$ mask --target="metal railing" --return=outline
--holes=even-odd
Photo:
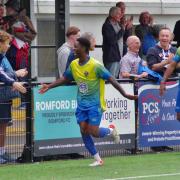
[[[7,126],[6,139],[6,148],[8,153],[10,153],[13,158],[17,159],[16,163],[17,162],[32,162],[36,159],[33,155],[34,135],[34,125],[33,100],[32,91],[33,87],[34,87],[40,84],[39,83],[33,82],[29,82],[25,84],[28,91],[25,95],[24,94],[25,98],[24,107],[20,107],[21,103],[21,99],[19,98],[13,99],[12,102],[11,117],[12,121],[10,121],[8,128]],[[138,110],[137,103],[136,101],[135,113],[136,111],[135,132],[135,148],[130,150],[124,149],[115,150],[109,151],[111,150],[100,151],[101,155],[107,156],[132,154],[143,153],[152,152],[150,148],[140,148],[140,151],[139,149],[137,141],[138,141],[138,131],[139,123],[137,114]],[[118,79],[119,83],[130,82],[137,83],[137,81],[133,79]],[[174,78],[170,78],[169,81],[175,81],[179,80],[179,76]],[[175,151],[179,151],[180,150],[180,146],[178,145],[173,147]],[[85,151],[82,155],[89,156],[89,155],[90,154]],[[143,80],[138,80],[141,81],[150,81],[146,79],[141,79]],[[0,86],[4,86],[3,83],[0,83]],[[134,92],[137,93],[137,91]],[[59,156],[62,157],[62,155]]]
[[[33,152],[33,147],[34,139],[33,141],[34,133],[34,127],[33,102],[32,88],[35,86],[39,85],[39,83],[35,82],[36,78],[32,79],[29,79],[27,83],[26,81],[26,86],[28,91],[24,96],[25,101],[24,103],[24,107],[21,107],[21,98],[17,98],[12,100],[11,116],[12,121],[10,121],[8,128],[7,126],[6,137],[6,148],[8,153],[10,153],[13,158],[17,160],[16,162],[32,162],[34,161]],[[102,155],[117,155],[122,154],[124,155],[129,153],[129,151],[120,149],[119,150],[109,151],[101,151]],[[36,46],[31,46],[32,49],[41,48],[56,48],[56,46],[54,45],[38,45]],[[121,82],[119,83],[126,82],[131,82],[135,83],[137,81],[133,79],[121,79],[117,81]],[[135,143],[136,144],[135,149],[134,149],[130,152],[131,154],[135,154],[140,151],[136,141]],[[136,116],[136,140],[138,139],[138,133],[137,135],[138,127],[138,121]],[[151,152],[150,148],[142,148],[142,153],[149,152]],[[179,76],[174,78],[170,78],[169,81],[174,81],[179,80]],[[180,151],[180,146],[175,146],[174,150]],[[96,48],[102,48],[102,45],[96,45]],[[84,155],[89,156],[88,152],[84,152]],[[150,80],[144,79],[140,80],[141,81],[148,81]],[[5,83],[0,83],[0,87],[5,85],[3,84]],[[137,104],[136,105],[136,114],[138,110]]]

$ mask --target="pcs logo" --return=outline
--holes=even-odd
[[[160,122],[160,110],[159,106],[160,102],[160,99],[159,99],[152,94],[147,94],[146,96],[142,98],[141,104],[140,106],[142,109],[142,114],[140,114],[142,117],[142,122],[144,125],[159,124]]]

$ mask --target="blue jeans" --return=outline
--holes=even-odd
[[[119,78],[120,65],[119,62],[114,62],[110,63],[106,63],[105,66],[108,71],[109,69],[109,71],[112,75],[113,77],[118,78]]]

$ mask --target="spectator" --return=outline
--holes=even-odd
[[[126,42],[128,37],[131,35],[132,35],[133,27],[133,18],[132,14],[131,17],[127,19],[126,20],[125,13],[126,7],[124,2],[121,1],[116,3],[116,7],[119,7],[121,9],[122,17],[120,20],[120,26],[124,27],[125,31],[123,38],[124,42]],[[125,46],[125,43],[124,44]]]
[[[172,57],[174,56],[176,52],[176,48],[171,46],[172,34],[170,30],[171,29],[164,27],[166,28],[162,28],[159,33],[159,42],[153,47],[148,50],[147,57],[147,61],[148,67],[154,71],[159,73],[162,77],[167,66],[171,61]]]
[[[174,41],[177,41],[177,47],[179,47],[180,45],[180,32],[179,34],[180,30],[180,20],[176,22],[173,33],[174,33]]]
[[[74,45],[78,37],[79,39],[80,35],[80,29],[78,27],[72,26],[70,27],[69,27],[66,33],[67,41],[68,42],[66,42],[57,50],[58,60],[58,65],[59,77],[62,77],[64,72],[65,72],[66,68],[67,61],[71,51],[74,47]]]
[[[28,70],[30,69],[28,61],[29,57],[29,49],[31,41],[35,38],[36,34],[35,28],[34,27],[30,19],[26,15],[26,10],[20,8],[20,4],[18,0],[9,0],[5,3],[6,9],[6,14],[5,21],[6,19],[8,25],[7,32],[8,32],[13,35],[14,38],[12,40],[11,45],[6,55],[13,69],[14,70],[18,70],[24,68]],[[21,105],[18,107],[22,110],[26,108],[25,98],[22,94],[21,102],[22,101]],[[19,78],[20,81],[27,81],[27,77],[28,76]]]
[[[90,45],[90,51],[94,51],[96,43],[96,40],[93,34],[89,32],[86,32],[82,34],[81,37],[86,38],[88,41],[89,39]],[[67,61],[66,68],[67,69],[72,61],[76,59],[76,55],[75,54],[74,49],[72,49],[69,56]]]
[[[29,46],[31,42],[35,37],[36,36],[36,32],[32,23],[30,19],[26,16],[26,12],[25,9],[20,9],[20,4],[18,0],[8,0],[5,4],[6,8],[7,22],[9,27],[6,32],[8,32],[14,36],[14,37],[11,43],[11,47],[9,49],[7,53],[7,57],[11,64],[14,70],[18,70],[22,68],[27,68],[28,70],[28,60],[29,50]]]
[[[14,90],[17,90],[25,94],[26,90],[19,81],[18,83],[17,80],[17,76],[23,77],[24,76],[27,74],[27,71],[23,69],[19,70],[14,73],[14,72],[9,62],[4,54],[5,54],[9,47],[9,43],[11,39],[10,35],[3,31],[0,31],[0,81],[5,83],[7,85],[12,86]],[[13,160],[6,151],[5,147],[6,129],[8,123],[11,119],[11,102],[8,98],[7,101],[4,96],[4,90],[7,90],[2,87],[0,89],[0,97],[1,95],[0,102],[0,164],[4,164],[5,163],[10,162]]]
[[[94,36],[91,32],[86,32],[82,34],[81,37],[85,38],[90,41],[90,51],[94,51],[96,44],[96,40]]]
[[[4,30],[4,18],[3,20],[4,14],[4,8],[3,4],[0,4],[0,29],[3,30]]]
[[[119,74],[119,64],[120,60],[123,55],[123,36],[125,32],[124,28],[119,25],[121,19],[123,15],[120,8],[116,7],[111,7],[109,11],[109,15],[108,17],[105,21],[102,27],[103,43],[103,48],[102,46],[103,54],[103,61],[104,65],[111,73],[115,78],[118,78]]]
[[[3,4],[0,4],[0,23],[3,19],[4,13],[4,8]]]
[[[135,27],[135,32],[136,36],[138,36],[140,40],[142,45],[141,46],[140,52],[140,56],[144,58],[146,55],[149,48],[154,46],[156,43],[156,37],[154,37],[153,20],[152,16],[150,15],[148,11],[144,11],[146,12],[142,12],[139,17],[139,22],[140,24]]]
[[[136,36],[129,36],[127,40],[128,51],[126,55],[121,59],[120,64],[120,78],[130,78],[131,74],[136,75],[137,78],[140,78],[147,77],[148,74],[145,72],[141,73],[143,74],[138,75],[138,67],[141,60],[141,59],[138,54],[141,44],[139,38]]]
[[[165,27],[161,29],[159,33],[159,42],[153,47],[148,50],[147,57],[147,61],[149,68],[163,76],[164,73],[167,67],[172,61],[172,59],[176,52],[176,48],[171,46],[172,36],[172,34],[169,28]],[[152,150],[156,152],[159,151],[172,151],[173,149],[169,147],[165,146],[160,146],[158,147],[151,147]]]
[[[2,30],[6,31],[8,27],[7,20],[8,19],[4,17],[5,11],[4,5],[2,4],[0,4],[0,30]]]

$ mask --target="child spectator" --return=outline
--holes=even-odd
[[[11,36],[7,33],[3,31],[0,31],[0,81],[5,83],[6,87],[0,87],[0,164],[4,164],[5,163],[15,161],[6,152],[5,144],[6,134],[6,128],[11,119],[11,101],[10,97],[9,97],[11,93],[15,94],[15,90],[21,91],[19,92],[25,93],[26,89],[24,88],[20,82],[17,82],[17,76],[22,77],[26,75],[27,75],[27,71],[24,69],[19,70],[15,72],[14,72],[5,55],[4,55],[7,51],[9,47],[9,43],[11,40]],[[9,92],[7,86],[12,86],[14,90],[13,92],[11,89]],[[7,98],[6,93],[8,96]],[[7,92],[7,90],[8,91],[8,95]]]

